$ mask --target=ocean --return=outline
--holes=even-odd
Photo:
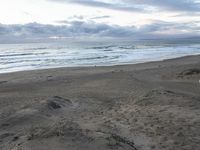
[[[98,42],[93,41],[89,42],[79,41],[58,41],[42,43],[36,43],[14,44],[0,44],[0,73],[4,73],[20,71],[29,70],[63,67],[92,66],[108,66],[112,65],[133,64],[153,61],[157,61],[167,59],[180,57],[190,55],[195,55],[200,54],[200,41],[196,40],[191,40],[183,39],[181,40],[152,40],[130,41],[104,41]]]

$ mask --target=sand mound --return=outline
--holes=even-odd
[[[51,98],[47,101],[47,107],[52,110],[60,109],[67,106],[72,106],[72,104],[71,100],[63,98],[59,96],[55,96]]]
[[[200,69],[196,68],[191,68],[193,69],[189,69],[185,70],[178,74],[178,78],[179,77],[189,76],[196,75],[200,74]]]

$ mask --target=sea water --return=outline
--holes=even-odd
[[[167,59],[185,56],[190,55],[195,55],[200,54],[200,41],[196,40],[152,40],[130,41],[96,41],[88,42],[82,41],[58,41],[42,43],[35,43],[13,44],[0,44],[0,73],[14,72],[19,71],[41,69],[63,67],[90,66],[105,66],[112,65],[133,64]]]

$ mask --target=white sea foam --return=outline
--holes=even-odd
[[[184,56],[200,54],[200,43],[196,42],[186,42],[152,41],[140,41],[138,42],[89,42],[91,43],[83,42],[63,42],[24,44],[0,44],[0,73],[12,72],[25,70],[29,70],[49,68],[61,67],[84,66],[102,66],[124,64],[132,64],[144,62],[154,61]]]

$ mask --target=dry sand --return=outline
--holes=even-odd
[[[63,68],[31,71],[5,74],[0,74],[0,150],[108,150],[112,149],[117,150],[200,150],[200,144],[200,56],[190,56],[171,60],[133,65],[129,65],[106,67]]]

